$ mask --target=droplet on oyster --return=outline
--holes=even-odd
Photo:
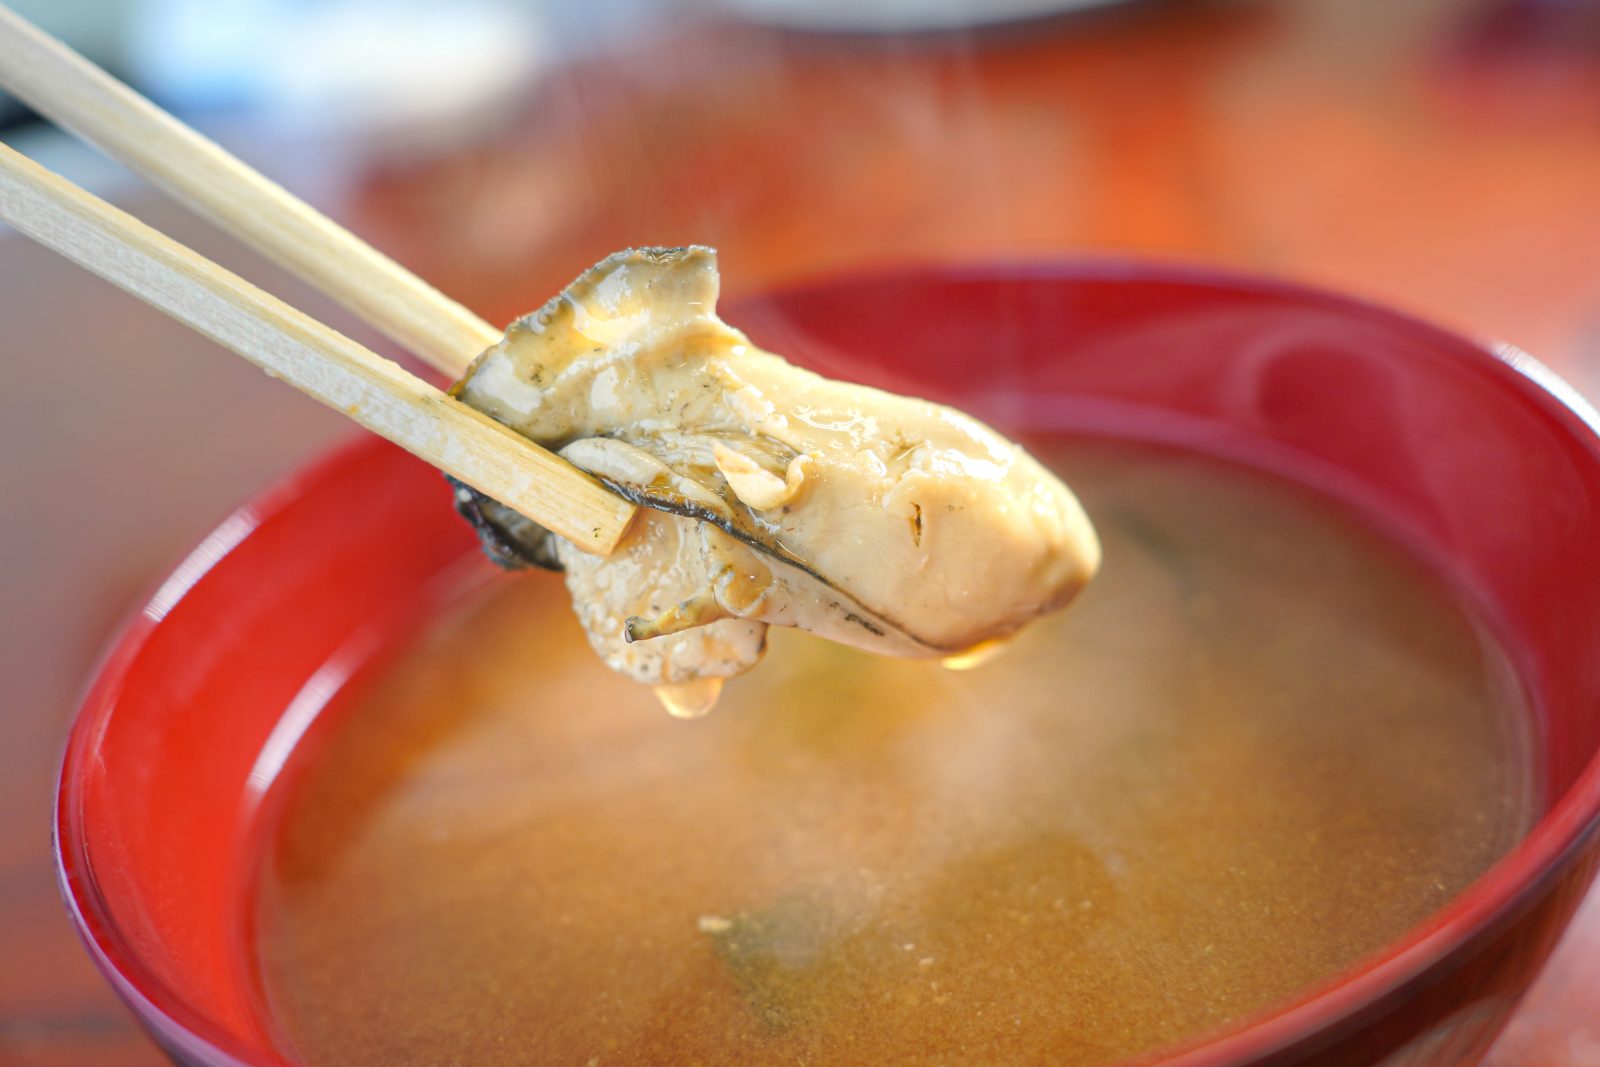
[[[996,638],[982,642],[971,648],[942,657],[940,664],[948,670],[963,671],[976,669],[990,662],[1003,652],[1006,646],[1006,638]]]
[[[676,718],[689,719],[701,717],[713,709],[719,698],[724,681],[722,677],[705,677],[687,682],[655,686],[656,696],[665,709]]]
[[[478,529],[490,556],[502,565],[562,568],[589,642],[611,667],[649,685],[673,687],[740,674],[761,659],[767,625],[792,625],[846,644],[889,655],[949,659],[998,640],[1071,599],[1097,569],[1101,553],[1093,529],[1071,491],[1023,450],[972,418],[940,405],[823,378],[757,348],[716,316],[719,279],[712,249],[690,248],[625,250],[602,261],[536,313],[514,322],[501,342],[481,355],[453,391],[461,400],[566,457],[642,508],[612,556],[592,556],[492,500],[458,485],[457,506]]]

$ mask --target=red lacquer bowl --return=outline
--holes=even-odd
[[[729,315],[760,342],[828,372],[952,400],[1013,432],[1065,429],[1173,441],[1276,468],[1343,498],[1442,565],[1474,596],[1508,645],[1533,702],[1544,815],[1527,839],[1438,915],[1357,969],[1273,1011],[1152,1059],[1169,1064],[1470,1064],[1482,1054],[1541,964],[1596,870],[1600,804],[1600,448],[1594,413],[1540,366],[1514,350],[1491,350],[1367,304],[1298,288],[1172,268],[1105,263],[913,271],[831,282],[745,303]],[[57,846],[64,895],[94,959],[155,1037],[180,1062],[206,1065],[284,1063],[257,1011],[245,909],[252,823],[261,797],[307,724],[361,656],[443,578],[482,564],[438,474],[402,452],[374,441],[341,451],[233,514],[180,565],[120,637],[94,681],[69,739],[57,801]]]

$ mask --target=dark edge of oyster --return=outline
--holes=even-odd
[[[792,566],[846,599],[851,599],[830,580],[771,536],[764,536],[757,529],[741,526],[738,520],[741,511],[748,520],[748,508],[735,504],[731,514],[722,514],[674,495],[668,496],[647,488],[624,484],[597,474],[598,481],[634,504],[716,526],[728,535],[776,561]],[[846,620],[878,636],[884,636],[884,629],[856,612],[846,610],[838,600],[833,604],[843,612]],[[904,628],[888,616],[879,617],[904,634]]]
[[[594,287],[597,281],[618,266],[633,261],[647,261],[658,263],[699,256],[710,256],[715,263],[716,249],[706,245],[691,244],[679,246],[652,246],[630,247],[605,257],[594,264],[536,310],[515,319],[507,329],[522,327],[541,332],[552,323],[565,302],[574,299],[575,294],[586,293]],[[500,346],[492,345],[479,354],[446,392],[453,398],[458,399],[487,356]],[[560,447],[546,443],[545,447],[555,451]]]
[[[538,568],[559,572],[564,570],[554,547],[557,535],[513,509],[447,475],[452,490],[456,510],[477,532],[483,552],[495,565],[510,571]],[[677,497],[670,498],[600,476],[598,481],[636,505],[714,525],[736,539],[781,562],[795,567],[835,592],[840,592],[831,582],[773,539],[763,537],[741,527],[734,519]],[[853,611],[844,612],[847,620],[880,637],[884,629]],[[892,626],[898,625],[891,619],[885,619]]]
[[[771,536],[765,536],[752,522],[748,528],[739,521],[742,516],[748,521],[748,508],[739,503],[731,504],[729,513],[725,514],[688,500],[675,493],[623,483],[597,473],[596,479],[617,494],[633,504],[715,526],[731,537],[766,555],[796,568],[827,587],[835,589],[831,581]]]
[[[535,567],[558,572],[564,569],[556,553],[555,534],[516,511],[450,476],[445,475],[452,488],[455,509],[476,531],[485,554],[495,565],[508,570],[521,570]]]

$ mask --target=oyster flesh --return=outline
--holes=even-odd
[[[502,341],[481,355],[453,390],[461,400],[563,456],[642,508],[612,555],[596,557],[465,486],[457,486],[457,506],[476,526],[491,557],[503,565],[564,569],[577,614],[594,648],[611,667],[644,683],[669,686],[739,675],[761,659],[768,625],[794,626],[843,643],[890,655],[943,658],[1003,638],[1033,618],[1067,603],[1095,572],[1101,552],[1092,527],[1072,492],[1022,449],[986,426],[948,407],[823,378],[760,349],[716,316],[719,278],[712,249],[689,248],[625,250],[600,262],[539,311],[513,323]]]

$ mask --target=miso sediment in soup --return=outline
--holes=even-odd
[[[290,766],[259,889],[256,938],[269,1010],[308,1064],[660,1064],[1105,1063],[1221,1025],[1331,976],[1431,915],[1514,843],[1532,814],[1521,705],[1502,657],[1453,594],[1416,561],[1326,500],[1266,474],[1164,450],[1074,442],[1053,456],[1090,511],[1104,544],[1103,570],[1074,607],[1029,626],[994,660],[961,672],[850,651],[791,631],[774,631],[767,666],[729,686],[716,713],[690,723],[667,718],[645,689],[605,669],[590,652],[555,580],[498,578],[446,613],[386,670],[330,707]]]

